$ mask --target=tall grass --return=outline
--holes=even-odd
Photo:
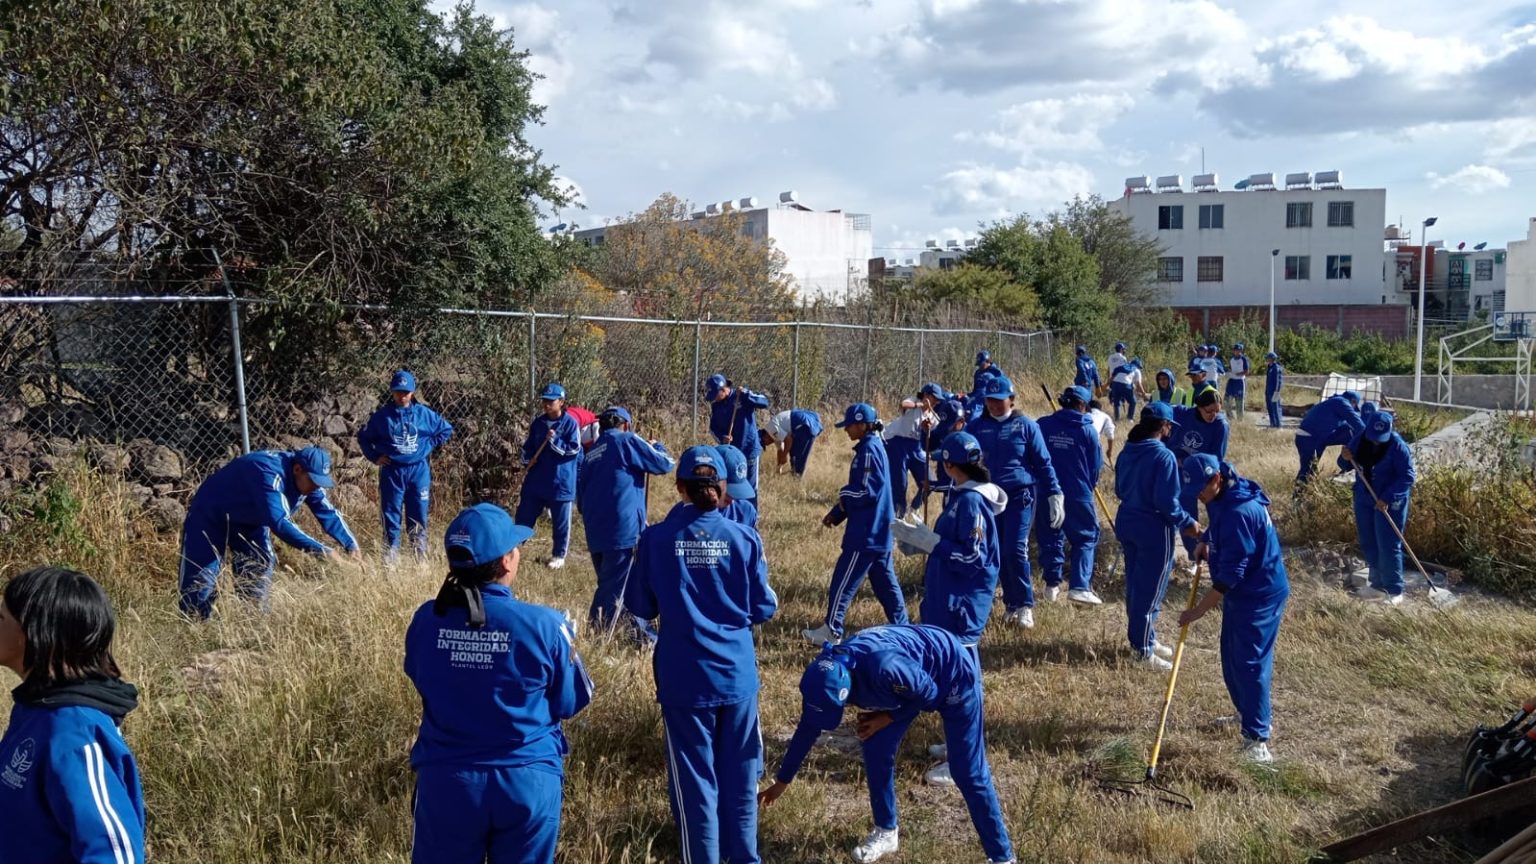
[[[1194,628],[1163,755],[1162,776],[1197,801],[1194,812],[1172,812],[1098,791],[1096,776],[1140,772],[1165,681],[1132,665],[1124,649],[1123,586],[1105,575],[1117,553],[1107,538],[1101,556],[1102,609],[1042,603],[1035,631],[1006,630],[995,618],[983,645],[989,754],[1021,860],[1101,862],[1296,862],[1331,836],[1451,798],[1458,735],[1526,693],[1536,662],[1528,647],[1536,615],[1509,601],[1475,597],[1445,615],[1418,604],[1396,611],[1358,606],[1335,587],[1338,574],[1313,572],[1293,556],[1294,597],[1280,640],[1275,686],[1275,748],[1284,761],[1278,774],[1248,771],[1235,758],[1236,734],[1211,722],[1231,710],[1221,681],[1215,615]],[[121,614],[118,656],[145,699],[124,727],[144,769],[152,859],[170,862],[402,862],[408,858],[412,779],[406,758],[419,718],[419,701],[401,671],[403,631],[414,608],[435,593],[443,563],[389,572],[380,567],[319,565],[283,549],[271,614],[261,615],[227,600],[214,621],[190,625],[175,614],[175,539],[140,526],[112,484],[79,467],[56,478],[40,498],[12,510],[13,530],[0,538],[0,567],[7,576],[40,561],[69,561],[104,580]],[[561,862],[672,862],[679,857],[666,801],[662,749],[649,658],[601,635],[584,633],[578,641],[599,690],[592,706],[571,724]],[[845,475],[850,445],[833,430],[820,442],[805,481],[765,472],[762,529],[782,610],[761,634],[762,713],[770,770],[777,766],[799,712],[798,675],[813,651],[797,633],[819,617],[840,534],[817,523]],[[765,858],[777,862],[842,862],[870,822],[857,744],[846,727],[824,737],[794,787],[761,821]],[[921,785],[925,747],[941,737],[936,721],[917,723],[901,751],[898,774],[903,862],[981,860],[979,847],[958,794]],[[516,591],[527,600],[584,610],[595,582],[577,532],[569,566],[554,572],[537,563],[550,552],[546,527],[529,544]],[[1233,458],[1284,502],[1295,467],[1290,435],[1243,425],[1234,430]],[[1293,542],[1347,538],[1339,489],[1298,509],[1284,524]],[[849,615],[854,629],[880,623],[879,607],[864,590]],[[921,561],[902,558],[897,567],[915,610]],[[1468,860],[1438,847],[1404,850],[1398,861]],[[666,482],[654,482],[649,503],[655,519],[674,501]],[[1439,491],[1425,491],[1423,508],[1434,515]],[[1163,639],[1172,639],[1172,613],[1163,620]],[[353,524],[370,524],[370,514],[352,513]]]

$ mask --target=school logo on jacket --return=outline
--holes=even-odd
[[[34,764],[36,745],[34,739],[28,738],[20,742],[9,758],[6,768],[0,772],[0,782],[13,789],[20,789],[25,784],[27,774]]]
[[[1204,443],[1203,435],[1196,431],[1186,431],[1181,438],[1181,448],[1191,453],[1198,452]]]

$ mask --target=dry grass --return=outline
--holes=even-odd
[[[1465,730],[1524,696],[1535,665],[1529,639],[1536,615],[1512,603],[1475,596],[1447,615],[1417,603],[1398,611],[1359,607],[1338,591],[1336,573],[1312,573],[1293,561],[1293,600],[1280,637],[1274,700],[1278,772],[1253,771],[1237,763],[1235,734],[1209,722],[1231,711],[1220,676],[1214,615],[1193,632],[1164,753],[1163,776],[1197,801],[1194,812],[1174,812],[1098,792],[1093,775],[1140,771],[1165,682],[1128,662],[1120,580],[1100,584],[1108,605],[1090,610],[1061,604],[1041,607],[1033,632],[992,627],[983,644],[990,754],[1021,861],[1296,862],[1327,838],[1455,797],[1455,765]],[[153,857],[168,862],[404,861],[408,845],[411,779],[406,756],[420,714],[416,696],[400,670],[402,633],[413,608],[436,591],[439,569],[322,568],[285,550],[272,614],[260,617],[229,603],[218,621],[193,627],[174,615],[174,537],[135,536],[109,488],[83,472],[67,479],[75,499],[23,520],[0,545],[5,574],[41,560],[69,560],[104,579],[123,619],[118,655],[146,699],[126,728],[144,771]],[[659,722],[648,659],[618,644],[586,635],[580,646],[600,690],[592,707],[567,728],[575,747],[567,765],[562,862],[668,861],[677,858],[665,793]],[[839,535],[817,522],[844,475],[848,448],[835,431],[818,448],[808,478],[768,477],[762,526],[782,607],[761,638],[762,710],[771,771],[776,766],[798,714],[798,673],[812,654],[797,632],[819,617]],[[817,747],[799,781],[761,823],[765,858],[778,862],[842,862],[870,824],[862,770],[851,734],[843,729]],[[921,785],[926,745],[940,739],[937,723],[924,720],[905,743],[898,777],[904,846],[898,862],[982,860],[959,795]],[[532,601],[584,611],[594,582],[578,531],[570,565],[557,573],[535,563],[549,548],[546,528],[530,543],[518,591]],[[1231,446],[1239,466],[1284,496],[1294,467],[1289,434],[1243,427]],[[1404,850],[1397,861],[1471,861],[1441,842]],[[853,628],[880,623],[879,608],[866,589],[850,613]],[[914,611],[921,570],[913,558],[898,565]],[[670,496],[654,488],[653,517],[670,505]],[[1187,583],[1170,591],[1170,607],[1182,605]],[[1117,557],[1112,541],[1102,549],[1101,568]]]

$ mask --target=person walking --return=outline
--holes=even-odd
[[[1225,410],[1229,419],[1241,420],[1245,417],[1246,379],[1251,367],[1251,363],[1245,352],[1245,343],[1237,343],[1232,346],[1228,378],[1225,391]]]
[[[1266,362],[1265,385],[1265,402],[1270,428],[1282,428],[1280,395],[1283,385],[1284,372],[1277,354],[1273,352],[1267,352],[1264,358]]]
[[[13,671],[22,682],[11,693],[10,717],[0,741],[0,858],[9,864],[141,864],[145,859],[145,812],[139,766],[120,729],[125,717],[138,707],[138,690],[124,680],[111,651],[117,621],[103,587],[83,573],[59,567],[37,567],[15,576],[5,584],[0,604],[0,665]]]
[[[711,403],[709,429],[718,444],[731,444],[741,450],[748,460],[748,481],[756,491],[759,487],[759,464],[762,446],[755,417],[757,411],[769,408],[769,397],[738,386],[721,374],[713,374],[706,383],[706,400]]]
[[[1365,427],[1359,412],[1361,401],[1360,393],[1350,390],[1324,399],[1309,409],[1302,419],[1295,443],[1299,461],[1299,470],[1295,482],[1299,490],[1308,483],[1326,449],[1331,446],[1346,445],[1358,435]]]
[[[1198,500],[1206,504],[1209,526],[1195,556],[1210,563],[1211,587],[1197,603],[1179,616],[1180,626],[1192,626],[1219,604],[1222,608],[1220,650],[1223,678],[1236,713],[1243,740],[1241,755],[1252,763],[1267,764],[1274,760],[1268,745],[1271,735],[1271,690],[1276,639],[1290,590],[1278,536],[1269,513],[1270,500],[1256,482],[1238,476],[1232,465],[1206,453],[1186,458],[1182,465],[1182,484],[1195,487]]]
[[[1175,427],[1172,407],[1160,401],[1143,406],[1139,422],[1132,429],[1116,463],[1115,492],[1121,503],[1115,517],[1114,532],[1122,546],[1126,573],[1127,638],[1134,655],[1150,669],[1164,671],[1171,669],[1172,650],[1157,640],[1155,627],[1173,565],[1175,531],[1198,539],[1202,526],[1180,504],[1181,484],[1177,456],[1164,444]]]
[[[595,628],[613,630],[619,621],[624,588],[633,567],[640,534],[647,522],[647,476],[671,474],[675,464],[660,441],[648,441],[633,431],[633,417],[624,406],[611,406],[598,416],[599,438],[585,454],[578,480],[577,500],[596,576],[596,586],[589,610],[588,622]]]
[[[1064,498],[1039,426],[1014,408],[1015,391],[1010,380],[1000,377],[989,381],[986,397],[986,414],[968,424],[966,431],[976,438],[983,452],[983,464],[1007,495],[1007,507],[999,523],[1002,591],[1006,608],[1004,622],[1027,628],[1034,627],[1033,610],[1035,603],[1028,552],[1029,533],[1034,521],[1037,488],[1046,494],[1048,525],[1059,529],[1065,520]]]
[[[1219,346],[1215,344],[1206,344],[1203,348],[1203,352],[1199,361],[1205,373],[1204,381],[1221,393],[1221,376],[1227,373],[1227,369],[1219,357]]]
[[[1361,552],[1369,567],[1369,583],[1354,594],[1358,599],[1396,606],[1402,603],[1404,591],[1403,562],[1403,544],[1398,532],[1406,532],[1410,501],[1417,476],[1413,450],[1395,429],[1393,415],[1378,410],[1371,417],[1367,426],[1345,447],[1343,457],[1354,466],[1353,506]]]
[[[953,482],[939,461],[937,454],[946,438],[952,433],[966,430],[967,416],[964,406],[949,393],[949,398],[939,401],[934,410],[936,421],[934,427],[929,432],[925,447],[935,465],[928,468],[930,479],[925,489],[919,489],[919,498],[913,509],[913,513],[920,515],[930,493],[939,492],[942,507],[948,506],[949,494],[953,488]]]
[[[1120,419],[1122,407],[1125,412],[1124,416],[1128,420],[1134,417],[1137,397],[1146,395],[1142,381],[1141,362],[1138,358],[1124,361],[1117,365],[1110,365],[1111,377],[1109,388],[1109,397],[1115,420]]]
[[[1085,388],[1073,386],[1066,389],[1058,399],[1060,410],[1039,420],[1038,424],[1064,497],[1065,519],[1059,527],[1052,527],[1047,520],[1038,520],[1039,556],[1045,579],[1047,601],[1055,601],[1060,594],[1067,560],[1066,545],[1071,544],[1070,573],[1067,579],[1067,599],[1085,605],[1100,605],[1103,601],[1092,589],[1091,581],[1094,567],[1094,555],[1100,532],[1094,494],[1100,478],[1104,456],[1088,410],[1089,394]]]
[[[1102,410],[1102,405],[1098,399],[1091,399],[1089,403],[1088,415],[1092,423],[1097,437],[1104,446],[1106,453],[1106,458],[1112,460],[1114,456],[1117,428],[1113,419]]]
[[[890,469],[880,432],[883,427],[874,408],[866,403],[857,403],[847,407],[843,421],[836,424],[855,444],[848,483],[840,489],[838,500],[821,521],[828,529],[846,522],[841,551],[829,584],[827,612],[820,626],[802,631],[802,636],[815,645],[842,639],[846,613],[867,575],[890,624],[907,623],[908,616],[892,558],[891,523],[895,517],[890,490]]]
[[[181,531],[179,565],[179,606],[183,613],[202,620],[211,616],[217,596],[217,581],[225,555],[231,556],[237,594],[265,609],[276,561],[271,535],[309,555],[340,560],[341,553],[306,534],[293,520],[294,510],[302,500],[325,531],[349,556],[360,557],[357,540],[324,491],[333,487],[330,454],[313,444],[293,451],[258,451],[235,458],[204,480],[193,496]]]
[[[995,364],[989,351],[982,350],[977,353],[975,360],[975,370],[973,374],[973,386],[970,392],[973,399],[979,402],[983,397],[986,387],[986,383],[989,379],[997,377],[1006,377],[1002,369]]]
[[[915,398],[903,400],[901,414],[890,424],[886,426],[882,434],[890,462],[892,499],[898,519],[905,519],[910,510],[921,503],[922,488],[927,478],[928,455],[925,446],[927,435],[937,423],[937,416],[934,410],[943,394],[942,388],[931,382],[922,386],[920,393]],[[907,494],[907,483],[909,476],[913,483],[914,494],[909,498]]]
[[[1075,349],[1074,374],[1074,385],[1087,388],[1096,397],[1100,396],[1104,386],[1096,363],[1084,345],[1077,345]]]
[[[1108,356],[1106,360],[1106,368],[1112,371],[1130,360],[1128,353],[1128,346],[1122,341],[1118,341],[1114,344],[1112,352]]]
[[[821,733],[839,727],[848,704],[861,708],[857,724],[875,829],[853,851],[855,861],[866,864],[898,851],[899,835],[895,773],[896,754],[907,731],[922,712],[937,713],[943,726],[951,774],[963,797],[989,863],[1014,864],[1014,852],[993,781],[986,754],[981,671],[973,653],[952,633],[929,625],[891,625],[864,630],[839,646],[828,644],[807,667],[800,680],[801,716],[773,783],[758,796],[762,807],[770,806],[786,792]]]
[[[454,429],[440,414],[416,400],[417,379],[409,370],[401,369],[393,374],[390,383],[391,399],[372,414],[356,436],[365,459],[379,466],[379,499],[385,547],[385,560],[391,564],[398,559],[403,515],[406,531],[418,561],[424,560],[427,552],[427,523],[430,506],[431,476],[429,460],[432,453],[452,437]]]
[[[564,567],[569,545],[572,505],[574,501],[582,451],[578,421],[566,410],[566,390],[560,383],[548,383],[541,392],[542,412],[532,420],[521,453],[525,468],[523,482],[514,518],[517,524],[532,529],[547,510],[552,520],[552,553],[546,564],[551,570]]]
[[[803,409],[790,409],[774,415],[759,436],[764,445],[771,443],[776,445],[776,473],[782,474],[787,464],[795,476],[803,478],[815,441],[824,430],[820,417],[816,412]]]
[[[664,724],[669,798],[680,837],[680,861],[759,864],[756,788],[764,760],[758,706],[759,679],[752,627],[766,623],[777,612],[778,600],[770,585],[762,543],[756,533],[720,514],[723,474],[717,449],[697,445],[683,452],[678,461],[676,488],[687,504],[642,533],[635,568],[625,592],[627,609],[643,619],[659,619],[659,635],[653,658],[656,693]]]

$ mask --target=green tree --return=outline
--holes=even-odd
[[[936,302],[953,303],[1000,314],[1010,326],[1028,327],[1039,323],[1041,310],[1039,298],[1031,286],[1016,281],[1005,270],[963,263],[956,268],[924,272],[915,282],[914,289],[918,295]]]
[[[1139,234],[1129,217],[1110,208],[1100,196],[1093,195],[1086,198],[1080,196],[1067,203],[1064,210],[1051,215],[1047,221],[1065,227],[1097,262],[1101,289],[1127,305],[1150,305],[1160,299],[1152,281],[1163,247],[1155,237]]]
[[[1011,220],[995,222],[982,228],[977,245],[967,257],[968,263],[1004,272],[1013,283],[1031,287],[1038,297],[1042,316],[1047,326],[1088,336],[1101,333],[1118,307],[1117,296],[1101,287],[1097,261],[1064,225],[1051,221],[1033,221],[1025,214]]]

